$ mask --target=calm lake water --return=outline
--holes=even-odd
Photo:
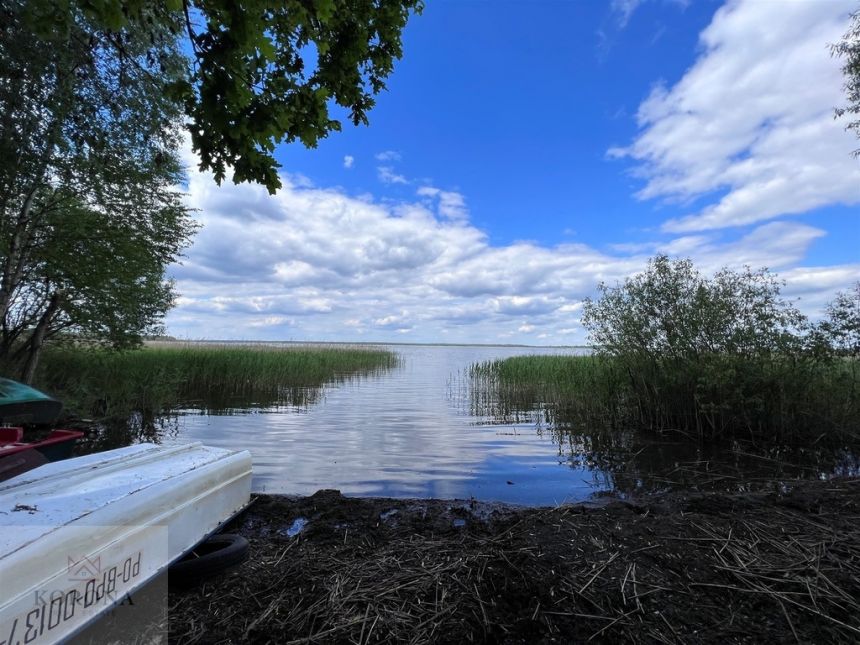
[[[400,365],[383,373],[325,387],[313,403],[300,407],[235,407],[214,415],[186,409],[165,426],[160,439],[165,443],[199,441],[226,448],[251,450],[254,464],[253,489],[258,492],[308,495],[322,488],[335,488],[348,495],[406,497],[471,498],[541,506],[585,500],[597,493],[614,491],[622,495],[679,487],[715,486],[741,490],[754,486],[757,479],[772,487],[772,477],[826,477],[836,473],[858,472],[856,459],[840,454],[821,465],[817,456],[807,454],[805,467],[785,466],[783,455],[752,455],[738,450],[707,454],[686,443],[650,441],[622,442],[625,449],[593,454],[583,442],[552,427],[540,410],[506,411],[504,415],[485,407],[471,388],[467,370],[472,363],[526,354],[568,354],[588,351],[568,348],[421,346],[396,345],[387,348],[401,356]]]

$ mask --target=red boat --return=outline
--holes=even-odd
[[[0,427],[0,481],[4,480],[48,462],[61,460],[70,457],[76,441],[85,434],[79,431],[60,429],[53,430],[42,440],[31,442],[22,442],[24,431],[22,427]]]

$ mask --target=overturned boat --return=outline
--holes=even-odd
[[[0,643],[49,643],[72,636],[121,601],[126,600],[250,503],[251,459],[247,451],[235,452],[194,443],[171,447],[143,444],[46,464],[0,484]]]

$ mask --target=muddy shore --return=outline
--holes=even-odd
[[[246,536],[251,544],[251,558],[234,570],[193,590],[171,590],[168,611],[171,643],[267,642],[286,643],[560,642],[858,642],[860,638],[860,478],[796,484],[761,493],[671,494],[633,501],[601,500],[594,504],[535,509],[464,501],[347,498],[332,490],[301,498],[262,496],[225,530]]]

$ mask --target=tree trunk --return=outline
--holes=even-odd
[[[32,383],[42,347],[49,325],[59,307],[60,301],[60,292],[53,294],[47,307],[28,342],[29,349],[26,361],[21,373],[21,381],[28,385]]]
[[[12,293],[16,288],[22,270],[25,257],[26,240],[25,235],[29,234],[30,214],[36,191],[35,185],[26,197],[17,218],[15,227],[10,243],[8,256],[5,258],[0,286],[0,319],[5,319]]]
[[[60,133],[60,123],[56,119],[47,126],[44,136],[45,147],[40,156],[38,170],[34,173],[28,189],[24,194],[24,200],[16,216],[7,257],[3,260],[2,275],[0,279],[0,320],[5,321],[8,313],[12,295],[17,288],[27,262],[35,226],[38,222],[40,213],[33,213],[33,204],[37,193],[47,182],[51,155],[56,144],[56,139]],[[11,195],[3,195],[3,201],[9,203]],[[7,213],[0,213],[0,216],[5,217]]]

